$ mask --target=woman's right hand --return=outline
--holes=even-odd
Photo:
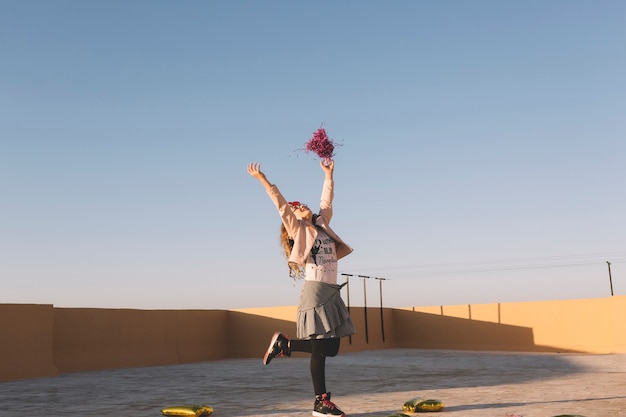
[[[261,170],[260,165],[260,163],[250,163],[247,168],[248,174],[260,181],[263,186],[267,189],[269,189],[272,185],[267,179],[265,175]]]
[[[260,163],[250,163],[247,168],[248,173],[252,176],[258,179],[265,177],[265,176],[261,170],[260,165]]]

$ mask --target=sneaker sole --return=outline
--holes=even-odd
[[[327,416],[336,417],[345,417],[345,413],[341,414],[342,415],[325,414],[314,411],[312,412],[312,416],[317,417],[329,417]]]
[[[278,331],[276,331],[273,336],[271,340],[268,348],[264,356],[263,360],[263,364],[266,365],[269,363],[268,358],[270,354],[273,347],[281,333]]]

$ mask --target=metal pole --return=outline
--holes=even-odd
[[[367,304],[366,289],[366,279],[371,277],[359,275],[363,280],[364,305],[364,310],[365,330],[365,335],[366,343],[369,343],[368,328]]]
[[[610,284],[611,296],[613,296],[614,295],[612,282],[611,269],[611,263],[608,261],[606,261],[608,268]]]
[[[375,279],[379,280],[379,284],[380,304],[380,309],[381,329],[382,338],[383,344],[385,341],[384,320],[383,300],[382,293],[382,281],[386,279],[377,277]]]
[[[349,283],[349,277],[354,276],[351,274],[340,274],[346,277],[346,283],[347,301],[347,305],[348,311],[350,314],[350,302]],[[349,344],[352,344],[352,337],[353,336],[349,335]]]

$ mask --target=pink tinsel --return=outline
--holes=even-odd
[[[309,141],[305,145],[305,152],[313,152],[323,159],[328,160],[334,156],[334,152],[335,146],[332,140],[328,138],[327,134],[324,128],[319,128],[313,135]]]

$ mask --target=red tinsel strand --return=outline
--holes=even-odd
[[[312,137],[305,145],[305,151],[307,152],[311,151],[317,154],[320,158],[327,159],[331,159],[334,155],[334,143],[328,137],[326,132],[324,128],[320,128],[315,132],[314,132]]]

